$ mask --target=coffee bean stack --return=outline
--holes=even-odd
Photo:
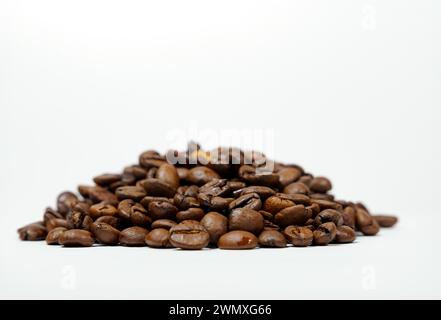
[[[288,246],[305,247],[313,245],[324,246],[333,243],[352,243],[358,234],[371,236],[377,234],[381,227],[392,227],[397,221],[397,217],[384,215],[371,215],[363,204],[337,200],[329,193],[333,186],[327,178],[314,176],[297,165],[274,162],[258,152],[246,152],[233,148],[220,148],[206,152],[197,144],[191,143],[185,152],[169,151],[165,156],[153,150],[140,154],[139,164],[126,167],[121,174],[104,174],[94,178],[95,185],[78,187],[79,196],[72,192],[63,192],[57,197],[56,209],[46,208],[42,220],[20,228],[18,232],[21,240],[46,240],[47,244],[68,247],[87,247],[95,245],[147,246],[157,248],[202,249],[208,247],[227,249],[252,249],[258,247],[284,248]]]

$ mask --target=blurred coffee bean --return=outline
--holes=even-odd
[[[336,226],[340,226],[343,225],[344,221],[342,215],[339,211],[332,209],[328,209],[321,211],[315,218],[315,224],[317,227],[327,222],[333,222]]]
[[[276,173],[279,175],[279,182],[282,188],[283,188],[296,181],[301,177],[302,172],[297,168],[292,167],[288,167],[280,170]]]
[[[257,237],[253,234],[247,231],[235,230],[236,231],[231,231],[221,236],[218,241],[218,247],[221,249],[237,250],[244,249],[253,249],[257,247],[258,241]]]
[[[284,193],[287,194],[301,194],[308,195],[310,192],[308,186],[301,182],[293,182],[295,183],[288,184],[283,190]]]
[[[309,187],[313,192],[322,193],[326,193],[332,189],[332,185],[329,179],[328,179],[324,177],[317,177],[313,178],[309,185]]]
[[[68,215],[67,214],[74,205],[78,202],[78,198],[74,193],[70,192],[66,191],[68,192],[63,192],[58,196],[57,201],[57,211],[64,216]]]
[[[102,203],[95,204],[91,206],[88,210],[89,216],[90,214],[91,218],[95,220],[102,216],[113,216],[117,214],[118,212],[117,208],[111,205],[104,202],[100,202]]]
[[[353,242],[356,238],[356,234],[354,230],[351,227],[345,225],[337,227],[337,231],[335,239],[336,244],[337,243],[349,243]]]
[[[368,212],[363,209],[359,208],[357,208],[355,218],[356,216],[356,225],[359,231],[360,230],[364,235],[368,235],[370,236],[375,235],[379,232],[380,228],[380,226],[374,217],[371,216]]]
[[[175,219],[178,209],[172,204],[168,202],[162,201],[154,201],[149,203],[148,210],[149,214],[153,221],[155,220],[162,219]]]
[[[120,174],[103,174],[93,178],[93,181],[98,185],[102,187],[106,187],[111,185],[112,184],[121,180],[122,179],[122,175]]]
[[[175,189],[179,187],[180,179],[178,173],[176,169],[173,165],[166,163],[161,165],[158,169],[156,173],[156,178],[165,183],[169,185],[173,188]]]
[[[147,195],[150,196],[156,196],[169,198],[173,198],[174,195],[176,191],[177,190],[167,183],[164,182],[158,179],[149,178],[151,179],[147,179],[139,181],[139,183],[145,190]]]
[[[381,227],[388,228],[392,227],[398,222],[398,218],[396,216],[388,215],[373,215],[374,218]]]

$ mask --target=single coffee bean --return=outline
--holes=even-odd
[[[310,192],[309,197],[314,200],[319,200],[334,201],[334,195],[329,194],[317,193],[311,193]]]
[[[279,197],[280,196],[270,196],[264,203],[263,210],[269,212],[273,214],[275,214],[284,209],[290,207],[294,206],[295,204],[293,201]]]
[[[190,183],[200,186],[202,186],[207,183],[214,179],[220,179],[220,176],[213,170],[207,167],[199,166],[198,167],[192,168],[189,172],[187,179]]]
[[[143,199],[146,195],[146,191],[143,188],[135,186],[123,186],[116,189],[115,193],[119,200],[130,199],[134,200],[135,201],[139,201]]]
[[[256,235],[260,234],[264,227],[264,220],[262,216],[259,212],[252,209],[246,208],[239,208],[233,210],[229,216],[229,230],[242,230],[250,232]]]
[[[356,212],[356,225],[359,231],[360,230],[364,235],[373,236],[371,235],[376,235],[379,231],[380,230],[380,226],[374,217],[371,216],[368,212],[363,209],[357,207]]]
[[[256,173],[256,168],[252,166],[246,165],[244,165],[240,167],[239,172],[239,177],[248,183],[254,185],[266,186],[271,187],[276,187],[279,183],[279,176],[276,174],[272,173],[264,174],[260,174]]]
[[[113,205],[117,205],[118,201],[116,195],[104,188],[99,186],[83,186],[79,185],[78,189],[80,193],[84,198],[89,199],[94,203],[105,202]]]
[[[62,233],[64,233],[67,229],[63,227],[56,227],[49,232],[46,237],[46,241],[48,245],[58,245],[59,243],[59,237],[60,237]]]
[[[286,240],[282,233],[278,231],[274,230],[263,230],[259,236],[258,241],[260,246],[265,247],[282,248],[286,247]]]
[[[313,241],[314,235],[313,237],[313,232],[310,228],[306,227],[296,226],[289,226],[287,227],[286,227],[283,233],[287,240],[291,243],[296,247],[304,247],[311,246]]]
[[[89,230],[90,225],[93,223],[93,220],[88,214],[89,207],[85,206],[78,204],[74,206],[74,208],[68,213],[67,218],[67,223],[68,229],[80,229]]]
[[[228,231],[228,219],[223,215],[219,213],[215,212],[209,212],[204,216],[200,222],[202,226],[206,229],[209,234],[210,238],[210,243],[217,244],[220,237]]]
[[[65,216],[60,213],[49,207],[47,207],[43,215],[43,222],[46,224],[49,220],[54,219],[65,219]]]
[[[292,167],[288,167],[280,170],[276,173],[279,175],[279,182],[282,188],[283,188],[296,181],[300,178],[302,173],[298,168]]]
[[[169,240],[170,238],[170,234],[169,230],[162,228],[156,228],[158,229],[154,229],[147,234],[145,238],[145,242],[149,247],[158,248],[168,248],[172,247]]]
[[[94,222],[91,226],[90,230],[93,233],[95,237],[100,243],[108,245],[114,245],[118,244],[119,241],[120,231],[108,224],[100,222]]]
[[[262,216],[265,219],[263,220],[273,221],[274,217],[272,214],[263,210],[259,210],[259,212]]]
[[[73,206],[78,202],[78,198],[74,193],[70,192],[63,192],[58,196],[57,201],[57,211],[60,213],[64,216],[66,216]]]
[[[279,231],[280,229],[280,227],[272,222],[268,220],[264,220],[264,229],[262,230],[274,230]]]
[[[313,192],[322,193],[326,193],[332,189],[332,185],[329,179],[328,179],[324,177],[317,177],[313,178],[309,186],[309,187]]]
[[[133,226],[135,227],[130,227],[125,229],[120,232],[119,239],[120,244],[126,246],[145,246],[145,238],[148,233],[148,230],[144,228],[137,226]]]
[[[92,233],[86,230],[78,229],[73,229],[65,231],[59,236],[59,244],[64,246],[67,247],[88,247],[92,246],[95,242],[95,240],[93,237]]]
[[[161,155],[156,151],[152,150],[150,150],[143,152],[139,157],[139,163],[143,168],[148,169],[152,168],[153,167],[159,167],[163,164],[167,162],[166,161],[165,157]]]
[[[143,198],[140,203],[145,207],[143,208],[148,208],[149,204],[154,201],[163,202],[168,202],[172,204],[173,204],[173,200],[165,197],[157,197],[147,196]]]
[[[170,242],[174,247],[183,249],[196,250],[204,248],[207,246],[210,240],[210,236],[206,229],[197,221],[191,220],[185,220],[170,229]]]
[[[176,220],[179,222],[186,220],[192,220],[199,221],[203,218],[205,214],[203,210],[199,208],[190,208],[184,211],[179,211],[176,215]]]
[[[18,229],[19,236],[21,240],[30,241],[38,241],[43,240],[45,239],[47,234],[47,230],[45,226],[41,222],[38,222],[30,224]]]
[[[314,204],[318,204],[320,207],[321,211],[328,209],[333,209],[339,211],[343,210],[343,206],[333,201],[317,199],[312,199],[312,203]]]
[[[139,181],[139,183],[145,190],[148,196],[153,196],[171,198],[173,197],[176,191],[176,189],[167,183],[157,179],[149,178],[151,179],[147,179]]]
[[[104,202],[100,202],[102,203],[95,204],[90,207],[88,211],[88,212],[92,219],[96,220],[97,219],[102,216],[113,216],[117,214],[118,212],[117,208],[111,205]]]
[[[125,167],[123,171],[123,178],[124,180],[124,176],[128,177],[130,176],[134,178],[136,180],[141,180],[146,178],[147,174],[147,170],[137,165],[133,165],[131,166]]]
[[[152,201],[154,202],[150,202],[148,207],[148,211],[152,220],[165,219],[173,219],[175,218],[178,211],[178,209],[172,204],[168,202],[162,201]]]
[[[311,216],[311,212],[306,210],[303,205],[297,205],[283,209],[277,213],[274,217],[274,223],[275,223],[283,228],[292,225],[303,225]]]
[[[349,206],[345,208],[344,209],[341,213],[343,220],[343,225],[345,225],[350,227],[353,229],[355,229],[355,209]]]
[[[322,224],[328,222],[333,222],[336,226],[340,226],[343,225],[344,221],[342,215],[339,211],[331,209],[327,209],[322,211],[316,216],[315,220],[315,224],[317,227]]]
[[[226,197],[231,194],[232,190],[231,185],[229,184],[227,179],[214,179],[200,187],[199,192],[200,194],[204,194],[208,196],[217,197]]]
[[[345,225],[337,227],[337,231],[335,239],[335,242],[340,243],[349,243],[353,242],[356,238],[356,234],[354,230],[351,227]]]
[[[388,228],[392,227],[397,223],[398,219],[396,216],[386,215],[373,215],[374,218],[381,227]]]
[[[156,178],[166,183],[175,189],[179,187],[180,179],[178,173],[176,169],[173,165],[166,163],[161,165],[158,169],[156,173]]]
[[[241,196],[233,201],[229,204],[229,210],[233,210],[237,208],[249,208],[255,210],[260,210],[262,206],[262,203],[260,198],[258,194],[256,193],[250,193],[242,196]]]
[[[227,209],[232,201],[235,199],[233,198],[224,198],[216,196],[212,196],[205,194],[201,193],[198,195],[198,199],[200,204],[204,209],[212,211],[223,211]]]
[[[257,237],[253,234],[247,231],[235,230],[236,231],[231,231],[223,235],[219,238],[218,245],[219,249],[228,249],[232,250],[245,249],[253,249],[257,246],[258,242]]]
[[[56,218],[55,219],[51,219],[47,221],[45,225],[48,232],[58,227],[63,227],[67,229],[68,227],[68,223],[66,219],[62,219]]]
[[[102,174],[102,175],[94,177],[93,180],[96,184],[102,187],[106,187],[111,185],[112,184],[121,180],[122,179],[122,175],[120,174]]]
[[[118,206],[118,209],[117,216],[123,219],[130,219],[132,205],[133,206],[135,203],[136,202],[131,199],[128,199],[121,201]]]
[[[169,219],[158,219],[151,224],[151,228],[154,229],[160,228],[169,230],[169,229],[178,224],[174,221]]]
[[[141,204],[137,203],[135,203],[130,209],[130,220],[134,226],[146,227],[152,222],[152,218],[148,215],[147,211]]]
[[[337,228],[335,224],[332,222],[327,222],[317,227],[317,229],[313,232],[314,242],[315,245],[323,246],[327,245],[334,240],[337,232]]]
[[[301,204],[305,206],[310,206],[312,203],[311,198],[310,200],[309,196],[301,194],[292,194],[276,193],[276,197],[277,196],[283,199],[292,201],[293,202],[296,204]]]
[[[301,176],[298,181],[299,182],[303,183],[304,184],[309,187],[313,179],[313,178],[310,174],[306,174],[302,176]]]
[[[276,192],[272,189],[268,187],[262,186],[250,186],[238,190],[234,192],[234,195],[240,197],[249,194],[258,194],[260,198],[264,200],[270,197],[271,196],[275,195]]]
[[[118,218],[114,216],[101,216],[94,222],[99,223],[104,223],[108,224],[114,228],[119,229],[120,229],[122,222],[121,224],[121,219]]]
[[[308,195],[310,192],[308,186],[301,182],[295,182],[288,185],[283,189],[283,193],[288,194],[301,194]]]
[[[181,180],[187,180],[187,179],[189,175],[190,170],[186,168],[183,168],[179,167],[178,169],[177,167],[177,172],[180,179]]]
[[[306,207],[306,209],[310,209],[312,214],[312,218],[314,218],[319,214],[321,210],[319,205],[315,203],[310,204],[312,205]]]
[[[366,205],[365,204],[361,202],[357,202],[356,204],[355,202],[355,207],[358,208],[362,209],[368,213],[369,215],[370,213],[370,212]]]

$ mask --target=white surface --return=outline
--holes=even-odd
[[[111,297],[121,295],[147,297],[149,288],[162,284],[157,297],[219,297],[230,287],[232,296],[243,298],[315,295],[322,297],[440,297],[439,250],[435,250],[441,180],[440,120],[441,116],[441,2],[437,1],[229,1],[19,1],[0,1],[0,200],[1,273],[0,295],[4,297],[69,296]],[[372,210],[399,214],[402,221],[398,229],[353,245],[334,248],[315,248],[305,251],[259,251],[243,253],[206,252],[184,253],[112,248],[67,251],[16,241],[15,229],[21,225],[39,219],[45,206],[52,205],[59,192],[90,180],[96,174],[121,170],[123,166],[136,162],[140,151],[153,148],[165,151],[170,144],[169,136],[173,129],[181,130],[183,138],[195,138],[211,148],[216,145],[205,135],[243,128],[273,133],[272,144],[263,150],[281,160],[298,163],[313,173],[329,176],[334,183],[334,192],[339,198],[365,201]],[[74,265],[77,273],[77,289],[69,293],[60,289],[60,273],[65,265]],[[371,264],[377,267],[377,291],[363,291],[360,286],[362,267]],[[180,266],[194,274],[192,282],[165,271],[176,270]],[[217,287],[210,287],[206,279],[213,272],[220,277],[213,280]],[[105,278],[97,271],[105,261],[103,268],[115,276]],[[293,274],[292,280],[283,280],[280,268]],[[325,272],[316,263],[323,260],[331,265]],[[261,275],[260,282],[243,275]],[[46,272],[55,278],[43,277]]]

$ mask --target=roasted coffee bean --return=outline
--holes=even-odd
[[[130,208],[130,220],[134,226],[146,227],[152,222],[152,218],[150,217],[145,209],[141,204],[137,203]]]
[[[151,228],[154,229],[160,228],[169,230],[169,229],[178,224],[174,221],[169,219],[160,219],[155,221],[151,224]]]
[[[332,209],[339,211],[343,210],[343,206],[335,202],[328,200],[316,199],[312,199],[312,203],[314,204],[318,204],[319,205],[321,210]]]
[[[124,180],[124,176],[128,178],[130,176],[137,180],[145,179],[147,175],[147,170],[137,165],[133,165],[131,166],[125,167],[123,171],[123,177],[122,177]]]
[[[46,207],[43,217],[43,222],[46,223],[50,220],[53,219],[63,219],[66,217],[60,213],[49,207],[47,209]]]
[[[365,210],[357,207],[355,217],[356,215],[356,225],[358,229],[359,230],[365,235],[370,235],[368,236],[374,235],[378,233],[380,229],[380,226],[374,217],[373,217]]]
[[[202,226],[206,229],[210,236],[210,243],[217,244],[220,237],[228,231],[228,219],[223,215],[219,213],[215,212],[209,212],[204,216],[200,222]]]
[[[225,197],[232,193],[232,189],[227,179],[214,179],[199,188],[199,193],[214,197]]]
[[[93,219],[88,215],[88,207],[81,207],[83,206],[77,204],[74,207],[69,213],[67,216],[67,223],[68,229],[80,229],[89,230],[90,225],[93,223]]]
[[[38,241],[43,240],[45,239],[47,234],[47,230],[45,226],[41,222],[38,222],[30,224],[18,229],[19,236],[21,240],[32,241]]]
[[[182,195],[184,194],[175,194],[173,201],[176,207],[177,207],[181,210],[186,210],[190,208],[196,208],[200,207],[200,202],[198,198]]]
[[[373,215],[374,218],[381,227],[388,228],[392,227],[397,223],[398,219],[396,216],[386,215]]]
[[[314,178],[310,175],[308,174],[304,174],[306,175],[301,176],[298,181],[299,182],[303,183],[304,184],[309,187],[313,179]]]
[[[277,213],[283,209],[294,206],[295,204],[293,201],[279,197],[280,196],[270,196],[264,203],[263,210],[269,212],[273,214]]]
[[[311,216],[311,212],[307,211],[303,205],[297,205],[283,209],[277,213],[274,217],[274,223],[275,223],[283,228],[292,225],[303,225]]]
[[[332,189],[332,185],[329,179],[328,179],[324,177],[314,177],[310,183],[309,187],[313,192],[322,193],[326,193]]]
[[[283,188],[296,181],[301,177],[302,172],[298,168],[292,167],[288,167],[280,170],[276,173],[279,175],[279,182],[281,187]]]
[[[262,216],[265,219],[263,220],[273,221],[274,216],[270,213],[263,210],[259,210],[259,212]]]
[[[114,228],[118,229],[119,230],[121,226],[121,220],[118,218],[114,216],[102,216],[95,220],[96,223],[105,223],[110,225]]]
[[[336,226],[340,226],[343,225],[344,221],[342,215],[339,211],[331,209],[327,209],[322,211],[315,217],[315,226],[317,227],[322,224],[328,222],[333,222]]]
[[[260,246],[265,247],[282,248],[286,247],[286,240],[282,233],[278,231],[274,230],[263,230],[259,236],[258,241]]]
[[[65,231],[59,236],[58,240],[60,245],[62,245],[66,247],[88,247],[92,246],[95,242],[95,240],[93,237],[92,233],[86,230],[76,229],[72,229],[70,230]]]
[[[242,196],[241,196],[233,201],[229,204],[229,210],[233,210],[237,208],[249,208],[255,210],[260,210],[262,206],[262,203],[260,198],[258,194],[256,193],[250,193]]]
[[[275,195],[276,192],[272,189],[268,187],[262,186],[251,186],[249,187],[243,188],[238,190],[234,192],[234,195],[240,197],[249,194],[254,194],[252,193],[258,194],[260,198],[264,200],[270,197],[271,196]]]
[[[257,185],[272,187],[276,187],[279,183],[279,176],[276,174],[270,173],[266,174],[262,174],[256,173],[256,168],[252,166],[246,165],[242,165],[239,170],[239,174],[240,178],[250,184]]]
[[[335,224],[332,222],[327,222],[323,224],[317,227],[317,228],[313,233],[314,240],[314,244],[317,245],[323,246],[327,245],[334,240],[335,237],[337,232],[337,228]]]
[[[100,222],[94,222],[91,226],[90,231],[93,233],[95,237],[100,243],[108,245],[114,245],[118,244],[119,240],[120,231],[108,224]]]
[[[120,174],[102,174],[102,175],[94,177],[93,180],[97,185],[104,187],[110,186],[112,184],[121,180],[122,179],[122,175]]]
[[[301,194],[308,195],[310,192],[308,186],[301,182],[295,182],[286,186],[283,190],[284,193],[287,194]]]
[[[66,191],[68,192],[63,192],[58,196],[57,201],[57,211],[64,216],[68,215],[67,214],[71,209],[78,201],[78,198],[74,193]]]
[[[275,195],[283,199],[292,201],[293,202],[296,204],[301,204],[305,206],[308,206],[312,204],[312,203],[311,199],[307,196],[302,194],[288,194],[278,193]]]
[[[92,219],[96,220],[97,219],[102,216],[113,216],[117,214],[118,212],[117,208],[111,205],[104,202],[100,202],[102,203],[95,204],[90,207],[88,211],[88,212]]]
[[[310,228],[306,227],[296,226],[287,226],[283,232],[283,233],[287,240],[296,247],[304,247],[311,246],[314,238],[313,233]]]
[[[120,232],[119,239],[120,244],[126,246],[145,246],[145,238],[148,233],[148,230],[144,228],[137,226],[133,226],[135,227],[130,227],[125,229]]]
[[[280,227],[272,222],[268,220],[264,220],[264,230],[274,230],[279,231],[280,229]]]
[[[69,225],[66,219],[54,218],[56,219],[51,219],[47,221],[45,225],[48,232],[54,229],[54,228],[61,227],[68,228],[69,226]]]
[[[239,208],[233,210],[229,216],[229,230],[241,230],[248,231],[256,235],[260,234],[264,227],[264,220],[262,216],[259,212],[249,208]]]
[[[116,205],[118,202],[116,195],[106,189],[99,186],[79,186],[78,189],[80,193],[84,198],[89,199],[93,202],[95,203],[104,202],[114,205]]]
[[[220,176],[213,170],[207,167],[198,166],[198,167],[193,168],[190,170],[188,175],[186,179],[191,183],[196,184],[194,185],[202,186],[207,183],[215,179],[220,179]]]
[[[187,180],[190,170],[187,168],[183,168],[179,167],[181,168],[177,168],[177,172],[180,179],[181,180]]]
[[[198,195],[198,200],[201,206],[206,209],[208,210],[215,211],[223,211],[229,208],[230,203],[235,200],[232,198],[224,198],[216,196],[212,196],[205,194],[202,193]]]
[[[132,205],[133,206],[135,203],[136,202],[131,199],[127,199],[122,201],[121,201],[118,206],[118,211],[117,213],[120,218],[125,219],[130,219]]]
[[[319,214],[321,210],[319,205],[315,203],[310,204],[312,205],[306,207],[306,209],[307,209],[311,210],[312,214],[312,218],[314,218]]]
[[[199,208],[190,208],[190,209],[183,211],[179,211],[176,215],[176,220],[180,222],[186,220],[192,220],[199,221],[203,218],[205,214],[203,210]]]
[[[168,202],[162,201],[154,201],[149,203],[148,210],[149,214],[153,221],[155,220],[162,219],[174,219],[178,210],[174,205]]]
[[[159,167],[163,164],[167,162],[164,156],[162,156],[157,152],[153,150],[149,150],[142,153],[139,158],[139,164],[144,168],[149,169],[153,167]]]
[[[242,249],[253,249],[257,246],[258,242],[257,237],[253,234],[247,231],[235,230],[236,231],[231,231],[221,236],[218,241],[218,247],[221,249],[239,250]]]
[[[176,191],[177,190],[167,183],[164,182],[158,179],[157,179],[149,178],[151,179],[147,179],[139,181],[139,183],[145,190],[148,196],[155,196],[160,197],[173,198],[174,195]]]
[[[204,248],[207,246],[210,240],[210,236],[206,229],[197,221],[191,220],[185,220],[170,229],[170,242],[174,247],[183,249],[196,250]]]
[[[140,203],[145,207],[143,208],[148,208],[150,202],[156,201],[161,202],[168,202],[172,204],[173,204],[173,200],[165,197],[157,197],[147,196],[143,198]],[[122,202],[124,202],[123,200]]]
[[[130,199],[137,201],[141,200],[146,196],[146,192],[143,188],[135,186],[124,186],[117,189],[116,189],[115,193],[119,200]]]
[[[48,245],[58,245],[59,243],[59,237],[60,237],[62,233],[64,233],[67,229],[63,227],[56,227],[49,232],[46,237],[46,241]]]
[[[156,178],[164,182],[169,185],[173,188],[175,188],[175,189],[179,187],[180,179],[178,173],[176,169],[173,165],[166,163],[161,165],[158,169],[156,173]]]
[[[349,243],[353,242],[356,238],[356,234],[354,230],[350,227],[344,225],[337,228],[337,234],[336,232],[335,242],[338,243]]]
[[[343,224],[352,228],[353,229],[355,229],[355,209],[349,206],[345,208],[344,209],[341,213],[343,220]]]
[[[314,193],[310,193],[309,196],[311,199],[318,200],[323,200],[332,201],[334,200],[334,196],[330,194]]]
[[[168,248],[172,247],[172,246],[169,240],[170,238],[170,231],[164,228],[156,228],[158,229],[154,229],[148,233],[145,237],[145,243],[149,246],[155,248]]]

